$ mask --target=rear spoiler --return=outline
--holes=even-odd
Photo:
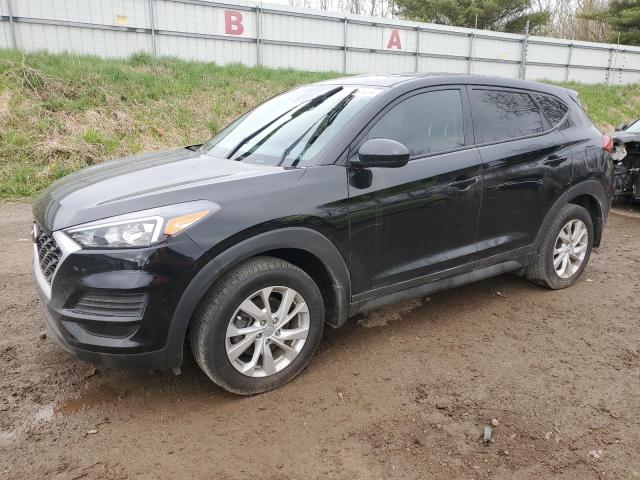
[[[582,106],[581,102],[579,98],[579,94],[576,90],[568,89],[567,90],[567,91],[571,99],[575,101],[578,105]]]

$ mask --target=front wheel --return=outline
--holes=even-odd
[[[593,224],[589,212],[581,206],[574,204],[567,204],[562,208],[553,221],[543,240],[537,257],[533,264],[525,269],[526,276],[529,280],[552,289],[561,289],[572,285],[579,277],[587,265],[593,246]]]
[[[290,263],[272,257],[258,257],[247,261],[229,272],[209,294],[198,309],[191,332],[191,343],[195,359],[204,372],[217,384],[234,393],[246,395],[263,392],[280,386],[288,382],[305,368],[318,346],[324,325],[324,308],[321,294],[317,286],[305,272]]]

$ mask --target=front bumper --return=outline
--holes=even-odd
[[[78,249],[64,254],[50,283],[44,280],[36,254],[34,258],[34,276],[49,334],[65,349],[84,361],[112,367],[149,369],[167,369],[181,365],[184,338],[173,338],[169,334],[177,305],[186,287],[198,270],[198,261],[204,252],[184,233],[153,247],[137,249],[104,250]],[[96,312],[78,308],[84,298],[102,298],[116,299],[134,297],[145,300],[139,313],[123,315],[116,309]]]

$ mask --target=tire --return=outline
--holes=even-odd
[[[543,239],[537,256],[533,263],[524,271],[528,280],[551,289],[561,289],[571,286],[580,276],[584,270],[590,257],[593,245],[594,231],[591,216],[585,208],[575,204],[568,204],[563,206],[551,224]],[[577,226],[580,221],[585,228],[587,237],[585,242],[569,250],[571,254],[565,255],[574,262],[576,255],[572,252],[577,252],[584,247],[584,256],[577,267],[571,265],[560,275],[554,265],[554,256],[557,247],[561,250],[564,240],[559,237],[561,231],[566,227],[572,225]],[[563,256],[560,252],[556,260]],[[557,268],[562,269],[562,261]],[[573,239],[567,243],[573,243]]]
[[[271,257],[257,257],[246,261],[227,273],[202,301],[196,312],[191,330],[191,345],[196,362],[212,381],[228,391],[242,395],[256,394],[280,387],[295,378],[307,365],[318,347],[324,326],[324,305],[320,291],[312,279],[301,269],[285,261]],[[291,299],[289,312],[281,312],[289,303]],[[249,369],[254,360],[255,355],[257,364]],[[238,328],[243,328],[246,333],[239,333]],[[247,349],[233,359],[247,345]],[[266,303],[273,315],[267,312]],[[289,336],[297,338],[283,340]],[[298,338],[306,334],[306,339]]]

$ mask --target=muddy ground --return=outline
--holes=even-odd
[[[30,274],[31,253],[29,205],[0,204],[0,479],[153,479],[157,478],[238,479],[379,478],[480,479],[640,478],[640,217],[611,215],[602,247],[595,252],[585,273],[573,288],[557,292],[539,288],[514,275],[506,275],[352,319],[341,330],[327,330],[319,352],[305,372],[292,383],[276,391],[249,398],[234,397],[209,382],[189,357],[180,377],[168,372],[128,372],[92,367],[69,356],[48,338],[40,338],[44,330]],[[498,420],[490,446],[480,439],[484,426],[493,418]]]

